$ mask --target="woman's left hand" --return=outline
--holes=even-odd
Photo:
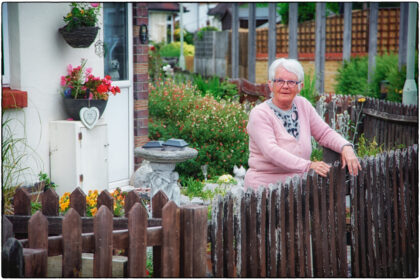
[[[344,146],[341,153],[341,159],[343,164],[341,168],[345,168],[346,164],[348,167],[349,173],[356,176],[358,175],[358,171],[361,170],[361,166],[358,159],[355,154],[352,147],[350,146]]]

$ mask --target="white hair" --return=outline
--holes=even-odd
[[[299,61],[293,59],[279,58],[272,62],[270,66],[268,72],[270,82],[271,81],[275,78],[275,74],[278,68],[281,67],[294,74],[297,76],[299,82],[303,82],[304,76],[304,71],[302,66]]]

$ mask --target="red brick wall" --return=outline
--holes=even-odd
[[[135,147],[140,147],[149,141],[148,137],[148,42],[141,44],[139,36],[140,25],[144,24],[148,25],[148,12],[147,3],[143,3],[133,3],[133,68],[134,72],[133,83],[134,105],[134,143]],[[135,159],[135,170],[139,167],[141,160],[139,159]]]

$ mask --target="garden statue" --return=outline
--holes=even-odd
[[[246,169],[241,165],[239,168],[235,165],[233,170],[234,176],[235,174],[234,178],[237,182],[237,186],[238,185],[242,187],[243,187],[244,183],[244,178],[246,173]]]

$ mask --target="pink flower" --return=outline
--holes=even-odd
[[[60,81],[61,86],[65,86],[67,81],[66,82],[66,77],[65,76],[61,76],[61,83]]]
[[[73,70],[73,68],[71,64],[70,63],[67,67],[68,74],[71,75]]]
[[[93,98],[93,94],[91,93],[89,93],[89,99],[92,100]]]
[[[92,73],[92,69],[93,68],[89,67],[87,69],[86,67],[86,72],[88,75]]]
[[[99,6],[99,3],[90,3],[93,8],[95,8]]]

